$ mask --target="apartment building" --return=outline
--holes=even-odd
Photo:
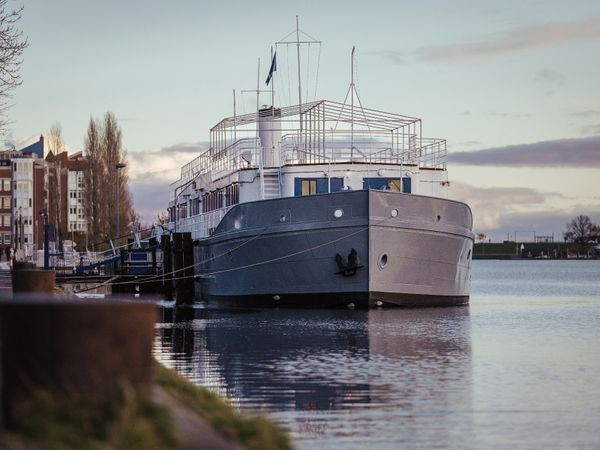
[[[55,155],[48,150],[43,135],[38,141],[20,150],[0,151],[0,250],[8,246],[16,250],[21,249],[26,258],[34,257],[36,251],[44,248],[44,221],[43,212],[48,214],[49,223],[56,232],[51,233],[62,241],[79,237],[87,232],[84,198],[86,162],[81,152],[70,155],[65,151]]]
[[[0,160],[0,245],[1,243],[0,250],[7,246],[11,246],[12,242],[12,168],[10,160],[7,160]]]
[[[68,157],[67,172],[68,202],[68,210],[67,229],[71,232],[87,232],[87,223],[85,213],[84,197],[85,185],[85,178],[86,163],[81,152],[79,152]]]

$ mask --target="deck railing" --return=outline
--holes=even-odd
[[[348,135],[335,135],[318,142],[299,142],[298,134],[286,134],[280,139],[279,160],[283,165],[358,163],[375,164],[413,164],[423,168],[445,169],[447,156],[446,141],[441,139],[409,137],[403,142],[390,142],[367,133],[357,133],[353,138]],[[244,138],[218,152],[213,149],[208,150],[181,168],[181,178],[170,186],[181,186],[196,177],[205,177],[205,181],[211,182],[229,175],[243,168],[259,168],[260,138]]]
[[[227,212],[233,207],[229,206],[208,212],[186,217],[186,218],[177,220],[177,232],[192,232],[192,239],[198,239],[207,237],[211,235]],[[173,230],[174,226],[174,223],[170,222],[167,227]]]

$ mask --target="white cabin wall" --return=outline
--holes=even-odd
[[[244,203],[252,201],[260,200],[260,178],[258,170],[245,170],[240,172],[239,183],[239,203]]]
[[[363,186],[363,179],[380,177],[393,178],[399,178],[402,172],[402,178],[411,177],[411,185],[413,194],[442,197],[447,198],[447,171],[439,170],[419,169],[414,166],[403,166],[401,171],[399,166],[390,165],[373,167],[368,165],[348,164],[330,166],[330,178],[339,177],[344,178],[344,188],[350,187],[351,190],[361,190]],[[294,196],[294,178],[314,178],[327,177],[329,167],[325,165],[299,166],[282,167],[282,197]]]

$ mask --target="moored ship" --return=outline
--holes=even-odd
[[[182,168],[180,179],[171,185],[170,227],[177,232],[191,232],[197,244],[194,248],[194,268],[196,276],[196,296],[198,300],[248,306],[317,307],[352,305],[356,307],[460,305],[468,303],[473,239],[471,210],[466,204],[447,199],[446,140],[422,137],[421,119],[362,107],[354,103],[356,93],[353,78],[344,104],[321,99],[283,107],[263,106],[255,112],[224,118],[211,129],[210,148]],[[276,63],[273,57],[269,79]]]

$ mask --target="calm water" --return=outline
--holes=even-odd
[[[164,310],[164,321],[158,330],[155,351],[157,358],[196,383],[218,391],[242,409],[262,412],[286,427],[299,448],[587,448],[600,448],[600,261],[474,261],[471,306],[460,308],[360,311],[338,310],[321,311],[287,310],[231,311],[200,309],[184,311]]]

